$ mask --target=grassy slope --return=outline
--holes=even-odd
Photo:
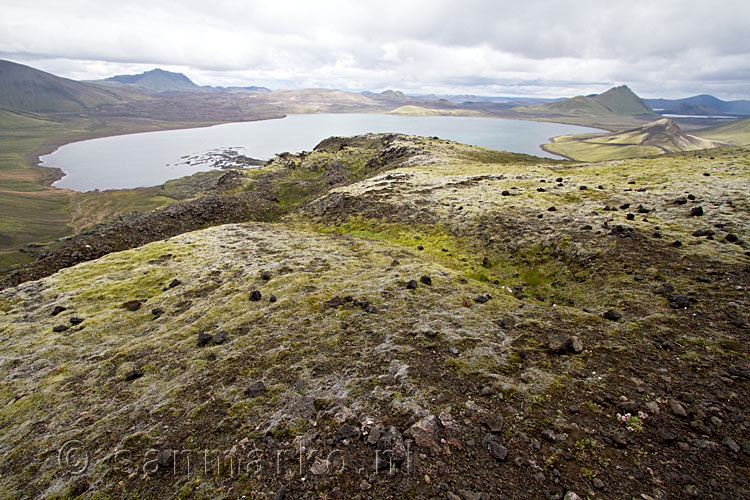
[[[412,498],[435,493],[423,476],[437,477],[453,490],[468,482],[475,491],[539,499],[558,477],[568,490],[589,491],[593,477],[601,478],[613,498],[633,498],[641,484],[631,479],[634,472],[648,469],[658,487],[677,497],[688,480],[670,480],[686,463],[702,491],[715,479],[722,497],[748,485],[744,470],[727,451],[693,451],[702,459],[692,463],[678,447],[659,444],[660,428],[674,427],[692,443],[689,421],[671,416],[667,400],[681,396],[723,418],[718,433],[740,439],[741,433],[724,402],[740,407],[748,402],[746,383],[738,382],[707,395],[702,384],[710,372],[749,359],[742,332],[714,309],[733,302],[742,318],[746,298],[734,273],[747,259],[740,246],[690,237],[693,230],[722,223],[746,239],[750,234],[750,207],[744,194],[750,189],[750,164],[746,150],[718,150],[711,161],[697,153],[595,165],[555,162],[427,139],[411,139],[399,145],[424,147],[425,153],[409,165],[333,192],[282,224],[227,225],[191,233],[85,263],[5,292],[0,299],[0,326],[9,340],[0,356],[0,373],[5,381],[0,400],[0,490],[7,497],[71,497],[93,485],[99,498],[150,498],[176,493],[185,498],[234,498],[272,493],[285,484],[294,498],[339,487],[348,499],[366,478],[373,498]],[[297,436],[324,456],[334,449],[342,450],[350,467],[370,465],[374,448],[361,439],[337,440],[344,420],[371,432],[377,422],[404,430],[424,414],[452,414],[458,427],[438,429],[446,444],[424,454],[413,476],[319,475],[307,473],[315,459],[303,457],[304,472],[298,476]],[[227,465],[216,475],[132,474],[148,460],[147,449],[231,450],[238,459],[258,444],[265,454],[265,474],[230,476]],[[499,438],[516,455],[533,458],[546,478],[533,479],[534,468],[493,461],[480,443],[487,432],[487,416],[505,416]],[[83,441],[93,462],[84,476],[60,475],[56,451],[71,438]],[[625,429],[615,415],[626,401],[639,411],[647,401],[661,408],[619,447],[608,437]],[[546,350],[548,333],[578,334],[587,349],[579,355],[552,356]],[[687,311],[670,309],[665,298],[650,293],[665,280],[700,300]],[[515,437],[521,432],[536,438],[549,427],[566,435],[536,451]],[[350,305],[331,309],[323,302],[348,295],[373,302],[379,312],[368,314]],[[602,212],[602,205],[618,206],[625,201],[657,210],[627,223],[624,212]],[[702,218],[688,217],[689,208],[671,203],[686,191],[694,192],[708,213]],[[195,347],[198,330],[229,332],[227,344]],[[636,241],[606,235],[601,224],[631,224],[638,234]],[[254,399],[243,393],[255,380],[264,380],[268,392]],[[407,291],[405,281],[429,274],[434,284]],[[603,320],[599,313],[614,306],[626,315],[620,323]],[[52,326],[67,323],[71,315],[86,319],[64,333],[52,333]],[[136,297],[146,302],[138,312],[125,312],[119,305]],[[128,450],[128,461],[103,461],[117,448]],[[693,279],[707,269],[716,274],[717,285]],[[144,377],[124,383],[123,376],[137,367]],[[471,299],[485,292],[495,297],[481,306]],[[284,475],[272,474],[279,449]],[[48,313],[57,304],[69,309],[55,318]],[[521,285],[527,298],[520,301],[510,290]],[[264,295],[260,302],[247,300],[256,288]],[[700,244],[671,248],[673,239]],[[492,387],[496,395],[480,396],[482,386]],[[51,460],[29,461],[26,457],[46,454]],[[175,277],[183,283],[174,289],[164,288]],[[676,353],[657,347],[668,339]],[[165,312],[157,319],[149,311],[157,306]],[[664,239],[649,237],[658,225]]]
[[[100,221],[119,214],[135,210],[148,211],[174,201],[148,188],[94,193],[80,193],[46,187],[60,176],[56,170],[36,166],[38,156],[52,151],[59,145],[84,139],[125,133],[204,125],[200,123],[165,123],[154,120],[140,119],[48,118],[42,121],[36,118],[27,118],[14,113],[0,114],[0,128],[7,127],[0,137],[0,225],[0,268],[26,261],[29,257],[10,250],[31,242],[46,242],[72,233],[74,227],[79,230],[85,227],[84,221]]]
[[[727,124],[695,131],[696,134],[709,139],[726,142],[731,144],[740,145],[750,145],[750,118],[737,120]]]
[[[78,82],[53,75],[33,68],[8,61],[0,60],[0,107],[27,112],[84,112],[105,105],[141,98],[137,95],[122,90],[103,87],[93,84]]]
[[[721,144],[693,135],[686,134],[672,120],[662,119],[634,129],[608,134],[583,134],[559,136],[552,139],[550,144],[542,146],[546,151],[581,161],[594,161],[626,159],[673,152],[697,150],[720,146]]]

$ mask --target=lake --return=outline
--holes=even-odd
[[[573,125],[492,118],[443,116],[417,117],[374,114],[308,114],[291,116],[281,119],[226,124],[201,128],[141,133],[88,140],[64,145],[51,154],[41,157],[42,166],[61,168],[67,174],[54,186],[80,191],[127,188],[158,185],[166,181],[210,169],[211,164],[193,159],[229,149],[253,158],[268,160],[278,153],[308,151],[329,136],[347,136],[368,133],[390,132],[426,136],[433,136],[479,146],[547,157],[557,157],[539,148],[551,138],[559,135],[592,132],[599,130]]]

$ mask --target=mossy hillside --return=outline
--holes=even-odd
[[[292,450],[302,438],[324,451],[342,425],[333,416],[349,408],[355,428],[369,419],[404,430],[427,414],[452,413],[461,430],[439,429],[446,442],[435,455],[425,448],[418,481],[371,477],[372,489],[386,499],[433,494],[422,472],[453,485],[470,477],[476,489],[499,495],[511,480],[525,492],[541,497],[548,484],[532,478],[533,469],[495,460],[479,445],[487,434],[486,415],[505,418],[499,438],[515,454],[535,460],[546,477],[560,477],[579,492],[591,489],[591,477],[601,477],[615,496],[631,496],[634,482],[618,474],[649,467],[664,484],[686,455],[678,446],[662,446],[658,433],[663,424],[679,428],[693,444],[693,428],[668,414],[670,398],[690,398],[694,405],[721,406],[722,433],[741,440],[741,432],[722,399],[747,400],[744,384],[729,368],[750,361],[744,334],[747,248],[720,240],[731,230],[746,239],[749,208],[740,196],[747,186],[748,168],[745,150],[727,149],[647,159],[592,164],[511,158],[445,141],[397,136],[386,150],[357,163],[374,176],[335,188],[273,224],[232,224],[196,231],[78,265],[1,292],[0,323],[5,339],[0,372],[8,384],[1,393],[0,488],[9,496],[45,496],[73,490],[82,479],[86,496],[138,498],[178,491],[190,498],[232,498],[276,491],[285,483],[294,494],[338,488],[357,495],[360,480],[307,476],[304,482],[274,476],[232,478],[129,474],[98,461],[83,478],[60,477],[55,452],[72,436],[89,442],[92,457],[107,456],[118,444],[139,454],[150,448],[185,447],[229,450],[273,436],[272,449]],[[250,193],[266,175],[298,174],[300,181],[316,184],[325,170],[360,139],[335,139],[308,155],[282,155],[263,173],[233,190]],[[663,408],[621,447],[611,440],[623,427],[615,416],[626,403],[640,409],[648,401]],[[692,473],[702,486],[720,474],[727,491],[738,489],[745,479],[734,467],[712,467],[716,460],[737,460],[717,452],[705,457],[712,466],[693,466]],[[549,352],[549,335],[577,336],[585,348],[580,354]],[[686,309],[670,307],[670,299],[653,291],[665,283],[697,301]],[[519,435],[537,436],[550,427],[568,434],[534,451]],[[197,331],[229,332],[226,344],[197,347]],[[349,302],[331,308],[326,302],[337,296],[369,301],[378,311],[366,312]],[[354,439],[346,448],[369,465],[372,449],[363,439]],[[75,314],[85,321],[59,334],[51,329]],[[266,392],[254,399],[243,390],[257,380],[265,381]],[[718,229],[714,241],[691,236],[693,230],[708,227]],[[49,461],[30,463],[23,457],[50,449]],[[704,381],[720,384],[716,398],[705,399]],[[635,229],[626,238],[610,232],[618,223]],[[123,301],[145,300],[138,312],[124,310]],[[126,383],[122,376],[137,367],[144,376]],[[623,313],[619,322],[601,317],[610,308]],[[412,149],[405,161],[391,161],[392,153]],[[675,205],[674,198],[694,193],[697,200]],[[626,218],[640,204],[655,211]],[[296,411],[305,398],[311,398],[314,409]],[[691,218],[690,208],[701,205],[705,215]],[[51,318],[54,305],[65,305],[69,310]],[[262,292],[261,301],[249,301],[252,289]],[[717,369],[736,379],[720,383]],[[474,300],[489,292],[493,298],[482,304]],[[311,191],[302,191],[299,200],[315,199]],[[632,209],[602,210],[630,202]],[[432,286],[419,282],[423,274],[431,276]],[[409,279],[419,283],[414,291],[405,288]]]
[[[252,432],[278,408],[276,395],[287,399],[296,393],[295,380],[306,380],[305,393],[315,398],[388,411],[390,392],[382,393],[385,400],[349,399],[349,392],[381,373],[382,363],[413,366],[415,349],[449,345],[468,346],[455,358],[490,376],[504,363],[510,347],[496,341],[496,328],[485,318],[514,313],[517,301],[508,294],[475,279],[464,283],[454,270],[393,246],[351,236],[318,234],[259,225],[228,225],[188,234],[69,268],[39,282],[31,282],[4,293],[2,324],[8,338],[25,340],[3,354],[4,375],[8,381],[1,418],[7,443],[23,444],[25,452],[33,452],[61,439],[82,438],[96,443],[101,454],[118,444],[107,434],[118,429],[120,439],[145,432],[151,446],[174,437],[175,418],[183,418],[179,425],[200,425],[218,404],[229,411],[227,419]],[[400,405],[429,406],[424,390],[435,390],[422,383],[422,372],[403,378]],[[349,295],[368,300],[379,309],[372,315],[352,306],[332,308],[323,304],[333,297]],[[230,332],[229,344],[199,349],[195,344],[198,330]],[[250,404],[241,393],[254,379],[264,379],[272,389],[267,396]],[[44,429],[31,438],[24,424],[31,416],[55,408]],[[128,385],[122,381],[122,365],[140,368],[145,376]],[[85,318],[83,323],[59,334],[51,329],[73,315]],[[434,284],[407,291],[405,281],[430,274]],[[496,297],[485,304],[465,307],[464,302],[490,290]],[[125,311],[120,304],[133,298],[145,301],[137,312]],[[265,295],[260,302],[248,301],[250,291],[257,288]],[[55,318],[50,316],[51,308],[62,303],[69,309]],[[175,276],[183,281],[178,287],[163,289]],[[220,356],[215,363],[203,359],[210,351]],[[259,278],[262,269],[272,273],[267,283]],[[159,306],[165,314],[155,318],[150,311]],[[192,433],[191,444],[208,444]],[[330,358],[331,349],[348,355]],[[279,298],[275,304],[266,299],[273,293]],[[87,408],[88,417],[81,419],[80,408]]]

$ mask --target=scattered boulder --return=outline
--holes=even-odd
[[[344,300],[339,296],[337,296],[325,302],[325,305],[329,307],[338,307],[344,305]]]
[[[220,331],[213,336],[213,340],[215,344],[220,345],[224,343],[227,339],[227,335],[228,335],[226,331]]]
[[[197,341],[197,345],[198,347],[202,347],[206,345],[211,341],[213,337],[209,334],[204,331],[200,331],[199,333],[198,331]]]
[[[474,298],[474,302],[481,304],[485,303],[492,299],[492,296],[488,293],[486,294],[480,295]]]
[[[377,466],[378,470],[382,470],[389,469],[391,464],[399,465],[405,461],[407,457],[407,452],[402,435],[395,426],[389,426],[381,436],[377,442],[376,449],[380,452],[378,458],[382,457],[382,461],[378,461]]]
[[[406,288],[409,289],[416,289],[418,285],[416,280],[411,280],[407,283]]]
[[[245,389],[244,393],[246,397],[254,398],[265,394],[266,390],[265,385],[263,381],[257,381],[249,386],[249,387]]]
[[[157,452],[156,458],[157,464],[162,468],[166,468],[170,467],[173,463],[174,459],[175,451],[171,449],[162,449]]]
[[[668,298],[670,307],[674,309],[685,309],[691,305],[691,300],[687,297],[683,295],[670,295]]]
[[[56,333],[60,333],[65,331],[68,330],[69,327],[66,325],[61,324],[53,327],[52,331]]]
[[[271,273],[267,271],[262,271],[260,276],[262,280],[267,281],[271,279]]]
[[[128,372],[124,375],[124,380],[129,382],[137,379],[142,377],[143,375],[142,371],[136,368]]]
[[[700,216],[704,215],[704,211],[702,207],[703,206],[696,206],[691,208],[690,216]]]
[[[674,415],[683,418],[687,418],[687,413],[685,409],[680,402],[674,399],[671,399],[669,404],[671,410]]]
[[[424,284],[429,286],[432,285],[432,281],[430,276],[426,275],[425,275],[420,278],[420,282]]]
[[[67,308],[62,306],[58,306],[60,305],[54,307],[51,313],[51,316],[55,316],[66,310],[67,310]]]
[[[181,283],[182,282],[178,279],[174,279],[168,284],[168,288],[173,288],[180,285]]]
[[[122,305],[123,308],[128,310],[129,311],[134,312],[140,309],[142,302],[141,300],[132,300],[124,303]]]
[[[277,302],[277,298],[276,296],[272,294],[269,298],[269,302],[273,303]]]
[[[77,317],[72,317],[68,320],[71,324],[72,325],[77,325],[81,324],[84,320],[83,318]]]
[[[438,435],[438,421],[436,416],[431,414],[412,425],[408,431],[408,435],[412,437],[416,445],[422,448],[429,449],[434,449],[437,447],[436,442]]]
[[[505,446],[504,447],[497,436],[493,434],[487,434],[482,441],[482,447],[489,451],[490,455],[496,460],[503,461],[507,458],[508,450]]]
[[[251,292],[249,299],[252,301],[260,301],[262,297],[261,291],[255,290]]]
[[[612,321],[618,321],[622,318],[622,314],[614,309],[610,309],[603,313],[603,318]]]

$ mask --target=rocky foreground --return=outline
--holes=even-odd
[[[125,220],[79,237],[50,252],[0,293],[0,375],[0,492],[3,498],[439,498],[467,500],[505,498],[750,498],[750,364],[748,294],[750,283],[750,162],[747,149],[731,148],[608,163],[576,164],[493,151],[430,138],[382,135],[324,141],[311,153],[281,156],[252,174],[234,174],[217,190],[143,219],[159,231]],[[196,219],[182,229],[219,222],[234,222],[176,235],[167,221],[183,212]],[[199,217],[207,199],[220,215]],[[65,262],[68,249],[79,255]]]

